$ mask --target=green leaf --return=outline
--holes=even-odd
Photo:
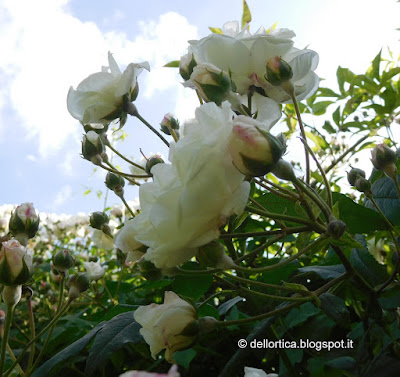
[[[343,356],[330,360],[326,361],[325,365],[329,367],[334,369],[349,370],[355,367],[356,365],[356,360],[353,358],[349,356]]]
[[[368,250],[364,249],[352,249],[350,257],[350,262],[355,270],[372,286],[375,287],[376,285],[384,283],[389,277],[386,270],[386,267],[378,263],[374,257],[370,254]]]
[[[90,349],[86,363],[85,374],[90,375],[94,373],[96,369],[100,368],[106,364],[110,356],[115,352],[119,350],[129,343],[137,344],[143,341],[143,338],[139,331],[141,327],[134,319],[133,312],[126,312],[118,315],[111,320],[105,323],[100,330],[97,332],[96,337]]]
[[[383,84],[387,81],[391,79],[393,77],[400,73],[400,67],[397,67],[393,68],[388,71],[384,71],[381,76],[381,83]]]
[[[320,313],[321,311],[311,303],[307,302],[308,303],[303,304],[297,308],[292,309],[287,315],[284,320],[285,327],[289,329],[297,326],[303,323],[309,319],[309,318],[314,316]]]
[[[310,132],[306,132],[306,136],[312,141],[315,143],[315,146],[311,149],[315,152],[321,149],[325,150],[329,145],[325,139],[324,139],[320,136]]]
[[[335,321],[339,326],[343,327],[347,327],[350,323],[350,319],[349,312],[346,305],[343,299],[328,292],[326,292],[319,296],[321,303],[321,307],[327,315]]]
[[[223,34],[223,33],[222,29],[213,27],[209,27],[209,28],[212,33],[219,34]]]
[[[332,117],[335,123],[335,124],[339,126],[340,124],[341,117],[340,110],[340,106],[338,106],[336,110],[333,112]]]
[[[372,62],[372,77],[377,79],[378,81],[380,77],[380,69],[379,71],[381,59],[381,54],[382,50],[381,49]]]
[[[300,268],[299,269],[300,272],[305,273],[315,273],[323,279],[326,280],[333,279],[338,277],[344,273],[345,273],[345,269],[343,265],[341,264],[337,264],[339,265],[321,266],[308,266]]]
[[[172,286],[173,291],[178,294],[191,299],[197,301],[206,293],[212,284],[213,278],[211,275],[177,275],[174,279]],[[193,262],[189,262],[184,265],[184,269],[189,270],[193,270],[200,269],[199,265]]]
[[[330,239],[330,243],[338,246],[345,247],[355,248],[362,247],[362,245],[356,240],[347,232],[339,239]]]
[[[58,366],[62,363],[66,363],[72,357],[80,354],[81,352],[90,342],[103,327],[105,323],[101,323],[98,325],[87,334],[58,353],[38,368],[30,377],[37,377],[50,376],[54,368]]]
[[[384,230],[388,228],[384,220],[374,211],[368,208],[362,206],[356,203],[348,197],[346,195],[334,192],[332,196],[334,204],[339,203],[340,220],[346,223],[348,231],[353,234],[358,233],[366,233],[378,230]]]
[[[400,203],[394,183],[389,177],[383,176],[374,182],[371,188],[373,197],[377,204],[381,210],[393,225],[400,225]],[[366,197],[365,206],[368,208],[373,210],[378,215],[372,202]],[[381,227],[376,229],[382,229]]]
[[[197,353],[194,349],[191,348],[183,351],[179,351],[174,353],[174,360],[175,360],[177,364],[185,368],[185,369],[189,369],[190,364],[192,360],[193,360]]]
[[[296,260],[270,271],[267,271],[262,274],[262,278],[263,282],[271,284],[279,284],[283,281],[289,280],[290,276],[296,271],[298,270],[299,266],[299,262]],[[268,259],[268,263],[263,264],[266,266],[269,265],[275,265],[280,262],[284,260],[275,258],[273,259]]]
[[[322,101],[320,102],[314,103],[312,106],[312,111],[314,115],[322,115],[326,113],[327,107],[333,103],[335,102],[331,101]]]
[[[243,0],[243,12],[241,24],[242,29],[244,28],[247,23],[251,22],[251,15],[250,10],[246,1],[247,0]]]
[[[164,65],[164,67],[166,67],[179,68],[180,62],[179,60],[174,60],[176,61],[172,61]]]
[[[224,315],[234,306],[239,302],[243,301],[244,299],[243,297],[237,296],[225,302],[218,307],[218,311],[220,316]]]
[[[340,95],[336,93],[331,89],[327,88],[319,88],[318,91],[318,96],[321,97],[340,97]]]
[[[336,131],[333,127],[329,121],[325,121],[324,125],[321,127],[324,129],[329,133],[331,134],[336,133]]]

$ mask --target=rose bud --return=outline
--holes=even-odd
[[[181,57],[180,63],[179,66],[179,72],[181,76],[185,81],[189,80],[194,68],[197,64],[192,53],[189,52],[189,53]]]
[[[152,167],[160,163],[164,163],[164,160],[158,155],[154,155],[148,159],[146,163],[145,168],[146,173],[150,175]]]
[[[178,130],[180,126],[179,122],[171,113],[167,113],[164,117],[160,124],[161,128],[161,129],[165,134],[170,135],[171,135],[170,129]]]
[[[268,132],[255,125],[243,122],[237,122],[233,127],[228,146],[228,149],[234,165],[241,173],[250,176],[262,176],[271,171],[274,166],[280,159],[286,148],[279,139]]]
[[[121,175],[116,174],[112,172],[108,172],[106,176],[105,183],[106,187],[114,192],[117,196],[121,197],[124,193],[124,189],[123,188],[125,184],[125,181]]]
[[[292,164],[282,159],[280,159],[273,167],[271,171],[275,176],[281,179],[289,181],[293,181],[296,180],[296,176],[294,172]]]
[[[397,171],[396,164],[398,156],[396,152],[389,148],[386,144],[383,143],[378,145],[372,150],[371,154],[372,156],[371,161],[375,169],[382,171],[389,177],[393,179],[397,179]]]
[[[226,255],[224,246],[219,242],[215,240],[199,248],[196,257],[199,263],[205,266],[210,267],[225,269],[231,268],[235,265],[232,259],[227,255]]]
[[[366,193],[370,191],[371,187],[371,183],[366,179],[360,175],[361,176],[358,176],[355,182],[354,186],[358,191]]]
[[[100,211],[97,211],[92,213],[89,220],[90,224],[91,227],[97,229],[102,230],[102,227],[107,224],[108,224],[109,220],[109,218],[105,213]]]
[[[187,302],[183,300],[172,291],[165,292],[164,305],[153,304],[146,306],[139,307],[134,314],[135,320],[143,327],[139,330],[146,342],[150,345],[151,355],[155,360],[157,354],[166,347],[165,357],[168,362],[172,362],[172,356],[174,352],[186,349],[192,346],[197,339],[198,334],[197,319],[198,317],[195,308]]]
[[[16,240],[10,240],[2,243],[0,251],[0,283],[7,286],[15,286],[24,284],[29,281],[33,273],[32,262],[32,252],[29,251]]]
[[[332,238],[337,240],[341,238],[345,232],[347,227],[345,223],[343,221],[339,220],[332,220],[334,221],[330,221],[327,227],[327,232]]]
[[[59,272],[64,272],[64,273],[74,266],[75,262],[74,258],[70,254],[69,250],[65,249],[64,250],[57,252],[53,257],[53,265],[55,269]]]
[[[90,285],[90,279],[88,274],[86,273],[81,273],[79,274],[70,276],[68,283],[69,289],[69,291],[68,296],[70,300],[73,300],[79,297],[80,293],[81,293],[89,289]]]
[[[9,229],[15,238],[18,235],[25,235],[28,239],[34,237],[38,229],[40,220],[34,208],[32,203],[23,203],[15,209],[11,216],[9,224]]]
[[[366,177],[365,171],[362,170],[357,168],[352,168],[348,174],[347,175],[348,183],[349,181],[350,185],[355,186],[355,183],[358,177],[360,176],[364,178]]]
[[[214,102],[219,106],[224,100],[228,98],[231,93],[231,81],[229,77],[221,70],[211,64],[198,64],[194,69],[192,74],[190,78],[194,85],[195,85],[201,96],[206,102]]]
[[[274,86],[279,86],[283,83],[289,81],[293,76],[293,71],[290,65],[280,57],[278,56],[268,59],[266,66],[266,70],[267,72],[265,76],[264,76],[267,81]]]
[[[82,156],[86,159],[97,165],[101,164],[103,160],[102,156],[105,152],[105,148],[100,136],[94,131],[90,131],[83,136],[82,147]]]
[[[101,263],[93,262],[83,262],[83,265],[89,277],[90,281],[96,281],[100,279],[104,276],[105,272],[104,268],[99,264]]]

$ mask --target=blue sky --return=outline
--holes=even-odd
[[[89,74],[100,70],[102,65],[107,65],[107,51],[111,51],[122,68],[131,62],[150,61],[151,73],[143,72],[139,78],[140,94],[136,104],[143,116],[156,127],[166,112],[172,112],[182,120],[192,117],[196,102],[192,92],[181,86],[177,70],[161,68],[166,62],[177,59],[185,52],[188,39],[197,39],[209,35],[208,26],[221,27],[224,22],[241,19],[242,0],[167,1],[159,0],[138,1],[121,0],[99,2],[92,0],[0,0],[0,80],[0,157],[1,165],[0,204],[18,204],[24,202],[33,202],[39,211],[74,214],[80,211],[89,212],[103,209],[103,202],[95,194],[83,195],[86,189],[103,190],[104,172],[94,173],[90,163],[80,158],[81,127],[68,113],[65,106],[68,87],[76,85]],[[320,53],[320,63],[316,73],[333,86],[337,65],[348,67],[357,72],[364,71],[381,47],[389,46],[398,53],[399,45],[400,5],[394,0],[362,0],[338,0],[332,1],[310,0],[283,0],[279,1],[247,0],[253,15],[252,31],[262,25],[268,27],[278,21],[278,26],[295,30],[295,45],[299,48],[308,47]],[[140,158],[139,147],[146,153],[161,151],[166,156],[168,151],[136,119],[129,119],[125,127],[129,136],[119,148],[128,156]],[[129,187],[126,194],[128,200],[133,200],[138,193]],[[109,196],[109,204],[119,203],[112,192]]]

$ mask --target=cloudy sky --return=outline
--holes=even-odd
[[[107,52],[111,51],[122,68],[131,62],[150,61],[151,73],[144,71],[139,78],[140,94],[136,104],[141,114],[156,127],[166,112],[173,112],[182,121],[191,117],[197,104],[192,92],[183,88],[176,70],[162,67],[167,62],[178,59],[186,52],[187,40],[200,38],[209,34],[208,26],[221,27],[226,21],[241,20],[242,0],[165,1],[161,0],[138,1],[134,0],[95,1],[89,0],[0,0],[0,166],[1,170],[0,205],[33,202],[39,211],[74,214],[80,211],[87,212],[103,209],[103,197],[100,201],[94,192],[103,189],[104,172],[93,172],[93,165],[79,157],[82,128],[69,114],[66,108],[66,95],[70,86],[75,86],[89,74],[99,71],[102,65],[107,65]],[[278,21],[278,26],[295,30],[295,46],[299,48],[309,47],[320,54],[320,63],[316,73],[327,80],[326,85],[334,85],[337,65],[347,67],[358,73],[364,72],[381,47],[389,46],[397,52],[399,48],[400,6],[393,0],[337,0],[333,1],[309,0],[247,0],[253,15],[251,30],[255,31],[261,25],[268,27]],[[165,148],[135,119],[129,119],[125,127],[129,136],[118,148],[131,157],[139,159],[139,147],[147,154],[159,151],[167,155]],[[127,192],[127,200],[133,200],[137,193],[130,188]],[[110,193],[108,204],[118,203],[117,199]],[[93,193],[84,196],[84,191],[92,189]]]

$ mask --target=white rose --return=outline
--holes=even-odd
[[[266,374],[263,370],[250,367],[244,367],[245,375],[244,377],[278,377],[278,374],[274,373]]]
[[[91,281],[96,281],[100,279],[104,276],[105,272],[104,268],[99,264],[101,263],[93,262],[83,262],[83,265]]]
[[[11,286],[22,285],[28,281],[32,274],[32,252],[28,250],[19,243],[19,241],[13,239],[2,243],[0,251],[0,283],[1,283],[7,286]]]
[[[248,182],[244,182],[244,176],[233,165],[228,152],[228,140],[232,131],[234,114],[226,101],[220,109],[213,103],[206,104],[196,109],[196,119],[185,124],[183,136],[178,142],[171,144],[169,159],[171,163],[158,164],[152,168],[153,181],[142,185],[139,192],[142,212],[132,220],[132,227],[136,240],[149,247],[144,258],[154,263],[159,269],[174,267],[188,260],[196,254],[199,247],[219,237],[219,229],[230,215],[242,213],[247,202],[250,186]]]
[[[71,87],[68,93],[67,100],[67,104],[68,110],[72,116],[80,121],[84,124],[100,124],[107,125],[113,120],[118,118],[122,115],[123,96],[128,95],[128,100],[131,100],[137,85],[137,78],[143,69],[150,70],[148,62],[136,64],[130,63],[122,74],[110,51],[108,54],[109,67],[103,67],[102,72],[98,72],[90,75],[77,86],[76,90]]]
[[[197,314],[193,306],[181,299],[178,295],[171,291],[166,291],[163,305],[153,304],[146,306],[139,307],[134,314],[135,320],[143,327],[139,330],[146,342],[150,347],[152,357],[156,360],[156,355],[166,347],[165,357],[167,361],[172,362],[172,354],[177,351],[190,347],[196,339],[196,335],[190,336],[181,334],[188,325],[197,320]]]
[[[292,38],[294,33],[286,29],[268,32],[261,28],[253,35],[246,28],[239,32],[237,23],[231,22],[224,25],[224,34],[212,34],[198,41],[190,41],[190,49],[197,64],[206,63],[211,64],[226,72],[231,72],[231,77],[236,86],[237,92],[241,94],[247,94],[249,87],[253,85],[262,88],[267,96],[278,102],[289,102],[290,98],[282,88],[271,85],[265,78],[267,61],[271,58],[280,57],[292,67],[293,73],[292,81],[297,99],[301,100],[312,95],[318,87],[319,80],[317,75],[313,72],[316,68],[318,63],[318,56],[316,52],[307,49],[301,50],[294,48]]]
[[[143,244],[137,241],[135,237],[135,232],[133,224],[133,219],[131,219],[126,221],[124,225],[115,237],[114,242],[115,246],[119,249],[125,254],[127,255],[126,262],[136,262],[144,255],[143,250]]]

